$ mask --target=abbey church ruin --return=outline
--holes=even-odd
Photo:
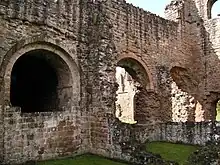
[[[32,160],[44,160],[86,153],[92,153],[111,158],[132,161],[132,149],[131,144],[135,142],[158,141],[178,142],[203,145],[208,141],[215,141],[220,135],[220,127],[216,122],[217,111],[216,107],[220,97],[220,17],[212,18],[211,9],[217,0],[175,0],[168,4],[165,10],[165,19],[127,3],[123,0],[0,0],[0,159],[0,164],[21,163]]]

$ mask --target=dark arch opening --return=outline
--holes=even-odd
[[[33,50],[21,56],[15,63],[12,70],[11,79],[11,86],[10,97],[12,106],[16,106],[21,107],[22,112],[35,112],[56,111],[59,107],[58,105],[60,100],[58,96],[59,94],[58,86],[62,83],[60,79],[59,72],[62,67],[58,65],[61,64],[62,59],[57,55],[49,51],[45,50]]]
[[[218,10],[220,6],[220,1],[216,0],[209,0],[207,4],[207,9],[208,19],[214,18],[218,16],[220,16],[219,14],[220,14],[220,13],[216,13],[217,12],[217,8]]]

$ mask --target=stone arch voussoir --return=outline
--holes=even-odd
[[[77,64],[73,58],[73,57],[70,52],[66,49],[65,49],[63,45],[46,36],[38,36],[26,39],[25,39],[18,42],[10,49],[4,57],[0,70],[0,77],[2,78],[3,82],[2,81],[3,86],[2,90],[5,92],[0,91],[2,95],[3,93],[4,102],[10,102],[10,88],[11,74],[13,67],[15,63],[20,57],[26,53],[31,51],[40,49],[52,52],[52,53],[57,55],[65,62],[69,69],[71,74],[72,78],[74,78],[74,81],[72,81],[72,92],[75,93],[80,93],[80,75],[79,70]]]
[[[144,71],[148,77],[149,81],[149,83],[146,87],[147,90],[154,90],[155,88],[154,80],[153,76],[153,72],[144,61],[137,56],[132,53],[130,53],[124,52],[126,53],[122,53],[119,57],[118,55],[117,62],[117,63],[125,59],[131,59],[137,62],[137,64],[138,62],[140,66],[144,68]]]

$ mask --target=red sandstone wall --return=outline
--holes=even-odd
[[[55,2],[46,0],[40,1],[36,0],[20,1],[14,1],[4,0],[0,2],[0,52],[1,74],[1,113],[0,128],[1,132],[0,137],[0,154],[2,159],[7,163],[17,163],[29,160],[35,160],[50,159],[56,157],[70,155],[84,152],[86,149],[83,144],[88,147],[89,136],[87,131],[88,119],[88,115],[86,111],[85,105],[80,102],[85,100],[85,96],[81,96],[79,64],[77,57],[77,53],[79,22],[79,0],[70,1],[68,0]],[[58,112],[44,112],[33,114],[22,114],[19,108],[11,107],[9,98],[10,92],[8,86],[10,86],[10,77],[5,78],[6,71],[5,69],[10,60],[16,60],[18,52],[24,51],[28,47],[32,49],[39,47],[40,44],[42,49],[46,49],[50,47],[53,52],[62,51],[65,55],[63,56],[70,65],[72,71],[74,82],[70,85],[75,88],[72,90],[65,88],[60,94],[60,98],[67,99],[65,104],[62,104],[62,110]],[[70,93],[71,98],[64,97],[65,93]]]
[[[75,1],[59,0],[55,3],[46,0],[38,1],[9,1],[5,0],[0,2],[0,39],[1,85],[1,111],[1,122],[4,126],[0,125],[0,130],[5,129],[0,137],[0,144],[4,149],[0,151],[0,155],[4,155],[6,161],[14,162],[18,160],[23,161],[31,159],[45,159],[73,153],[90,152],[107,156],[121,158],[123,142],[133,139],[142,141],[154,137],[159,123],[172,120],[172,105],[171,98],[177,95],[172,96],[171,82],[175,81],[178,87],[201,103],[205,111],[204,120],[214,119],[211,110],[214,100],[219,99],[218,90],[219,86],[218,69],[218,51],[216,42],[218,33],[218,23],[208,22],[204,25],[195,3],[189,0],[179,6],[169,6],[167,10],[170,21],[162,18],[126,3],[122,0],[94,1]],[[5,99],[9,92],[4,84],[11,84],[5,81],[4,72],[5,67],[16,52],[31,43],[47,43],[55,49],[62,49],[71,57],[72,65],[79,69],[80,77],[73,79],[81,86],[74,90],[71,105],[66,107],[65,111],[51,114],[41,113],[37,116],[21,115],[18,109],[10,107],[10,100]],[[138,123],[132,126],[124,125],[115,119],[115,102],[117,86],[115,79],[115,68],[118,62],[126,58],[133,58],[146,71],[148,78],[146,86],[142,86],[141,92],[136,97],[136,103],[135,116]],[[175,67],[172,76],[169,70]],[[10,140],[15,137],[19,142]],[[208,32],[213,33],[209,37]]]
[[[187,66],[191,64],[191,55],[192,57],[191,49],[192,43],[188,42],[190,38],[189,33],[186,29],[179,24],[162,18],[126,3],[123,1],[109,1],[100,3],[100,9],[103,13],[106,12],[107,21],[111,24],[110,31],[112,34],[112,39],[116,48],[116,58],[119,60],[123,60],[123,58],[131,58],[138,61],[145,69],[149,78],[149,83],[146,88],[136,96],[136,105],[135,114],[138,124],[148,124],[153,125],[159,122],[172,121],[171,88],[170,69],[175,66],[189,67]],[[110,108],[102,106],[102,110],[95,111],[92,115],[92,124],[91,131],[93,136],[92,141],[93,147],[98,149],[91,151],[95,153],[111,154],[110,150],[106,152],[106,148],[111,147],[112,141],[111,137],[106,135],[110,133],[108,130],[105,137],[97,132],[103,132],[107,126],[104,125],[108,123],[108,118],[103,118],[98,125],[96,121],[102,116],[105,116],[106,113],[110,113],[115,118],[114,107]],[[112,100],[110,95],[109,95],[107,99]],[[113,74],[107,74],[112,78]],[[116,66],[117,60],[113,61]],[[107,79],[102,79],[101,81],[107,81]]]

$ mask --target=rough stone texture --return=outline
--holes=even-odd
[[[205,145],[207,141],[208,142],[212,140],[213,140],[215,132],[213,131],[214,123],[210,122],[202,122],[196,123],[190,122],[187,122],[183,123],[171,123],[161,124],[157,130],[156,130],[154,139],[152,140],[155,141],[165,141],[177,143],[193,144],[198,145]]]
[[[32,160],[52,159],[52,158],[89,152],[105,156],[127,160],[132,160],[123,150],[123,145],[135,141],[145,142],[147,139],[154,140],[179,141],[194,143],[198,138],[199,144],[204,144],[210,136],[212,141],[216,130],[213,125],[198,123],[191,125],[180,123],[170,123],[175,115],[180,117],[174,121],[215,121],[215,105],[220,98],[219,53],[220,19],[209,19],[209,6],[214,3],[207,0],[179,0],[173,1],[166,8],[166,19],[160,17],[126,3],[124,0],[109,0],[105,1],[99,0],[59,0],[55,1],[47,0],[0,0],[0,101],[0,159],[6,163],[17,163]],[[19,107],[12,107],[10,100],[10,92],[11,72],[17,59],[26,53],[35,50],[46,50],[52,52],[53,59],[58,55],[64,62],[57,60],[51,60],[58,76],[59,86],[57,90],[59,97],[57,112],[48,112],[23,113]],[[132,77],[140,84],[138,88],[139,92],[134,96],[134,118],[137,124],[131,125],[120,123],[116,117],[116,93],[118,86],[115,75],[117,65],[130,71]],[[186,132],[190,132],[184,136],[181,136]],[[177,101],[180,96],[181,102]],[[214,132],[211,136],[210,132]]]
[[[199,115],[195,114],[196,108],[196,103],[195,98],[189,95],[185,92],[184,92],[180,89],[178,87],[174,81],[171,85],[172,91],[172,118],[173,122],[182,122],[191,121],[195,121],[195,117],[198,121],[199,119]]]
[[[0,40],[1,82],[1,102],[2,106],[1,111],[1,121],[4,131],[0,132],[4,134],[0,137],[2,145],[1,151],[2,160],[6,163],[18,163],[30,160],[50,159],[55,157],[71,155],[75,153],[84,152],[82,143],[86,144],[89,138],[87,134],[87,121],[88,115],[82,114],[86,111],[80,111],[80,100],[84,100],[82,96],[80,99],[80,83],[79,70],[77,66],[78,61],[76,52],[78,40],[77,42],[79,23],[79,1],[64,1],[57,3],[50,1],[1,1],[0,4],[1,25],[0,29]],[[11,107],[10,100],[10,72],[14,63],[18,57],[27,52],[36,49],[42,49],[50,51],[60,56],[69,70],[64,71],[57,61],[53,61],[56,65],[60,78],[58,90],[61,109],[57,112],[45,112],[30,114],[21,113],[21,110],[17,107]],[[67,81],[71,77],[74,81]],[[84,120],[79,120],[79,117]],[[83,135],[81,132],[85,132]]]

